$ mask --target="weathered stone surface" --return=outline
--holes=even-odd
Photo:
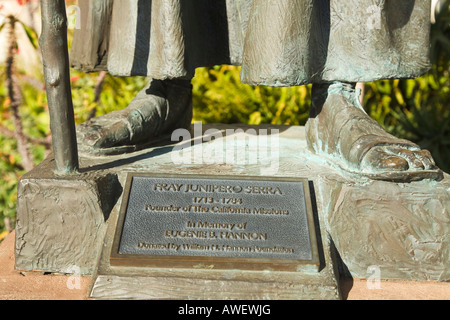
[[[186,141],[191,161],[175,164],[174,152],[180,152],[171,145],[162,145],[124,156],[114,156],[93,158],[80,157],[81,174],[73,177],[56,177],[53,173],[54,166],[51,158],[23,177],[19,187],[18,214],[16,241],[16,268],[60,272],[73,265],[80,266],[84,273],[94,274],[96,262],[100,261],[99,277],[95,287],[99,296],[115,287],[113,296],[122,297],[131,296],[134,281],[124,277],[134,276],[148,279],[147,288],[153,287],[153,297],[194,297],[181,289],[196,283],[207,292],[213,292],[212,287],[223,287],[225,292],[231,291],[226,279],[231,279],[237,283],[247,282],[249,292],[280,287],[285,294],[271,295],[276,298],[289,296],[299,298],[303,289],[312,284],[326,286],[327,295],[316,291],[318,298],[337,297],[336,260],[333,256],[334,246],[350,275],[363,278],[372,277],[371,266],[379,267],[381,278],[389,278],[449,281],[449,246],[450,178],[446,173],[443,180],[402,183],[375,181],[344,173],[322,159],[307,152],[303,127],[265,126],[257,127],[239,126],[243,132],[225,135],[225,129],[236,129],[236,126],[212,125],[203,127],[203,131],[214,128],[225,136],[201,143],[202,136],[196,138],[196,144]],[[317,279],[307,275],[289,277],[278,272],[265,277],[251,272],[237,273],[200,269],[195,273],[185,273],[172,269],[133,269],[111,270],[108,265],[109,249],[113,240],[122,194],[128,172],[171,174],[185,174],[292,177],[307,178],[313,188],[313,205],[316,209],[322,252],[322,268]],[[269,146],[267,150],[250,149],[250,138],[256,138],[247,129],[279,129],[279,135],[255,136],[267,139]],[[211,162],[208,154],[219,143],[229,157],[222,162]],[[255,155],[256,162],[238,162],[237,155]],[[123,282],[129,280],[129,291],[120,291]],[[162,288],[158,281],[165,282],[169,287]],[[143,297],[150,297],[146,288]],[[102,245],[105,249],[100,257]],[[178,282],[180,291],[176,289]]]
[[[16,232],[16,268],[22,270],[40,270],[48,272],[69,273],[75,267],[83,274],[92,274],[95,269],[106,228],[105,219],[114,205],[119,190],[110,190],[115,184],[120,190],[120,184],[117,185],[117,179],[110,175],[93,177],[73,175],[62,178],[57,176],[49,177],[49,169],[45,163],[21,179],[18,188],[17,221]],[[38,177],[41,171],[42,176]]]
[[[93,298],[106,299],[182,299],[221,300],[225,299],[242,300],[291,300],[296,299],[321,300],[325,299],[330,300],[339,298],[337,286],[319,282],[312,282],[305,279],[292,280],[288,282],[275,281],[276,273],[271,280],[251,281],[228,279],[216,279],[200,280],[196,278],[182,277],[173,278],[147,277],[138,277],[102,276],[98,277],[93,289]]]
[[[450,200],[449,191],[450,185],[448,179],[440,182],[425,181],[407,184],[401,184],[376,181],[370,182],[364,185],[360,183],[344,183],[322,178],[318,184],[333,195],[330,201],[328,215],[329,231],[340,254],[352,275],[364,277],[368,273],[367,269],[371,266],[378,267],[383,278],[395,278],[448,281],[450,277],[449,237],[450,233]]]

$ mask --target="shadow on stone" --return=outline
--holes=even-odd
[[[104,177],[100,178],[98,182],[97,182],[101,207],[106,221],[108,220],[111,212],[114,207],[121,196],[123,192],[123,187],[122,187],[116,174],[109,174]]]
[[[319,256],[320,265],[319,266],[319,272],[325,268],[325,259],[323,249],[323,243],[322,239],[320,226],[318,213],[317,206],[315,190],[313,181],[309,181],[309,185],[311,198],[312,211],[314,220],[315,231],[317,240]]]
[[[347,300],[349,293],[353,286],[354,281],[352,276],[350,272],[341,257],[333,241],[330,236],[329,243],[330,241],[330,249],[332,252],[333,257],[334,255],[334,260],[337,264],[339,279],[340,285],[339,290],[340,288],[341,297],[343,300]]]

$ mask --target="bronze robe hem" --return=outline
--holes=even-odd
[[[146,76],[158,79],[177,78],[192,78],[197,67],[229,64],[242,66],[242,82],[254,85],[290,86],[339,80],[349,82],[368,82],[380,79],[403,78],[416,78],[430,69],[429,56],[430,0],[422,0],[213,0],[134,0],[120,1],[106,0],[98,1],[80,0],[82,29],[76,31],[71,57],[73,66],[86,72],[104,70],[118,76]]]

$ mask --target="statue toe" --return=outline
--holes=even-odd
[[[389,153],[382,147],[375,147],[368,152],[361,163],[361,167],[366,171],[389,171],[393,170],[398,171],[404,171],[409,169],[409,164],[407,160],[403,157]]]

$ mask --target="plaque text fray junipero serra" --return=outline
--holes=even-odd
[[[227,268],[247,270],[317,270],[318,264],[317,244],[312,214],[308,182],[302,179],[287,178],[235,177],[212,177],[180,175],[175,176],[145,175],[129,174],[111,257],[111,265],[173,268],[177,267],[223,269]]]

